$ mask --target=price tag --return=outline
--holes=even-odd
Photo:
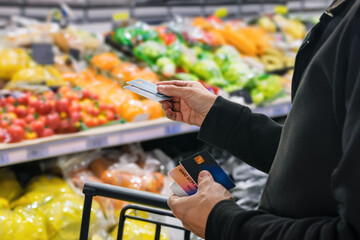
[[[41,158],[45,157],[49,155],[48,152],[48,148],[45,146],[41,146],[43,147],[32,147],[27,150],[27,158],[30,159],[34,159]]]
[[[87,143],[87,147],[90,148],[100,148],[106,146],[108,146],[108,138],[105,136],[99,136],[97,137],[92,137],[88,139]]]
[[[75,59],[75,60],[79,61],[80,59],[80,52],[79,50],[74,48],[70,48],[69,51],[69,55]]]
[[[117,21],[128,20],[129,18],[129,12],[127,11],[122,11],[120,12],[114,13],[112,17],[113,21]]]
[[[32,44],[32,56],[35,61],[39,64],[46,65],[53,65],[54,63],[54,55],[52,47],[52,45],[48,43],[34,43],[36,44]]]
[[[9,162],[9,158],[7,153],[0,153],[0,166],[3,165],[8,164]]]
[[[165,126],[165,134],[167,135],[171,135],[176,134],[181,132],[181,125],[179,124],[175,124],[173,125],[169,125]]]
[[[215,10],[214,15],[219,18],[223,18],[227,16],[228,14],[228,9],[225,7],[221,8],[219,8]]]

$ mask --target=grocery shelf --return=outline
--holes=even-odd
[[[104,126],[76,133],[70,134],[57,135],[50,137],[31,140],[27,140],[22,142],[9,144],[0,144],[0,167],[36,160],[95,149],[132,143],[189,133],[199,131],[198,127],[178,122],[171,121],[165,118],[146,121]],[[266,114],[270,117],[286,116],[291,106],[289,99],[285,98],[279,100],[272,105],[253,109],[254,112]]]
[[[81,132],[70,134],[57,135],[50,137],[31,140],[10,144],[0,144],[0,167],[35,160],[63,155],[95,149],[137,142],[180,134],[198,131],[198,127],[171,121],[162,117],[161,119],[152,120],[132,123],[120,124],[100,127]]]

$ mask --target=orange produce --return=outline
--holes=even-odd
[[[145,114],[146,112],[146,111],[141,101],[137,100],[131,100],[126,102],[120,106],[120,113],[121,117],[127,121],[133,121],[136,116],[141,114]]]
[[[106,53],[99,54],[94,56],[91,60],[91,64],[97,68],[101,70],[110,70],[121,63],[121,62],[117,55],[113,53],[109,52],[104,52]]]
[[[254,27],[253,26],[249,27],[243,27],[236,31],[241,35],[242,35],[254,43],[257,49],[257,54],[260,55],[264,53],[265,48],[269,47],[270,43],[269,42],[270,38],[269,37],[264,30],[258,27]]]
[[[257,48],[255,43],[250,40],[245,36],[232,29],[231,27],[227,25],[224,29],[218,29],[219,33],[220,32],[227,43],[233,45],[237,50],[246,55],[255,56],[257,53]]]
[[[160,104],[160,103],[157,102],[149,99],[142,100],[143,106],[145,109],[145,111],[149,113],[149,119],[154,119],[159,118],[165,115],[164,114],[164,113]]]
[[[108,170],[107,169],[113,162],[102,157],[97,157],[99,158],[94,159],[91,163],[89,167],[91,171],[92,171],[95,176],[101,178],[102,175],[104,171]]]
[[[121,84],[123,84],[128,81],[134,80],[134,79],[138,78],[137,75],[138,75],[140,71],[138,67],[135,65],[131,63],[127,62],[123,62],[117,66],[114,68],[113,68],[111,72],[113,77]]]

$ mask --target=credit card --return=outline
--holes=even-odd
[[[136,93],[140,95],[155,101],[160,102],[158,101],[163,101],[171,99],[170,97],[165,97],[151,93],[136,87],[132,86],[124,86],[124,88]]]
[[[213,157],[208,151],[204,150],[192,156],[180,161],[180,163],[195,182],[198,185],[198,175],[202,170],[206,170],[210,172],[215,181],[219,183],[229,190],[236,186],[234,183],[226,173],[215,160]]]
[[[168,172],[169,177],[170,177],[176,182],[178,186],[186,192],[186,194],[190,196],[191,195],[195,194],[197,191],[197,186],[194,181],[184,168],[180,165],[177,166],[177,167],[173,169]]]
[[[146,81],[142,79],[138,79],[127,82],[127,84],[140,89],[149,93],[153,94],[158,97],[164,99],[159,101],[167,100],[171,99],[171,97],[164,95],[160,93],[158,93],[157,89],[157,85],[150,82]]]
[[[187,196],[189,195],[180,187],[179,186],[176,182],[174,182],[169,186],[171,187],[169,187],[171,191],[175,194],[180,197]]]

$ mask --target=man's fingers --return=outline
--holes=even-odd
[[[161,102],[160,102],[162,106],[162,107],[164,110],[164,111],[170,108],[171,110],[172,106],[172,103],[168,101],[163,101]]]
[[[180,197],[174,194],[170,196],[167,203],[168,203],[168,206],[172,209],[175,205],[176,207],[176,205],[179,201]]]
[[[172,108],[173,111],[180,112],[180,103],[175,103],[177,102],[173,103]]]
[[[157,88],[157,90],[158,92],[168,96],[175,97],[184,98],[185,94],[186,95],[190,89],[186,87],[182,87],[171,85],[159,85]]]
[[[156,83],[156,85],[160,86],[161,85],[173,85],[182,87],[187,86],[188,86],[188,82],[184,81],[180,81],[174,80],[172,81],[164,81]]]

